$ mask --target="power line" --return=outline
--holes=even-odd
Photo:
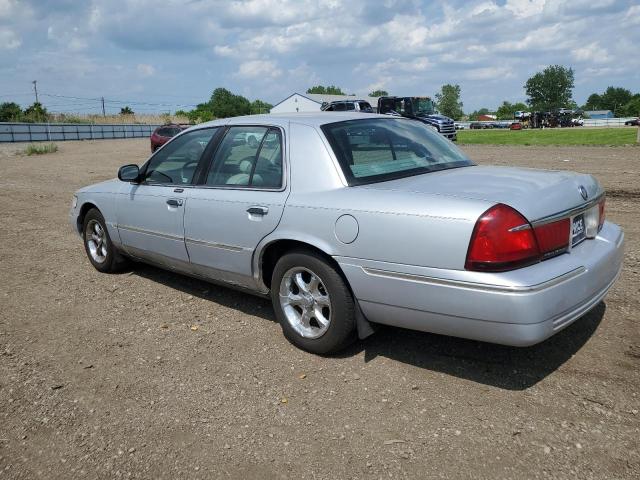
[[[25,96],[29,96],[33,95],[33,92],[28,92],[30,93],[22,93],[6,94],[0,95],[0,98],[8,97]]]
[[[99,98],[83,97],[71,96],[48,93],[42,93],[41,95],[49,97],[62,98],[78,100],[93,100],[97,102],[104,100],[105,104],[134,105],[141,105],[165,107],[196,107],[198,104],[166,103],[160,103],[148,102],[132,100],[125,100],[107,99],[103,97]]]

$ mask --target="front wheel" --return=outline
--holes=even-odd
[[[285,255],[277,262],[272,276],[271,289],[271,297],[276,316],[287,339],[301,349],[318,354],[327,354],[334,353],[346,347],[355,340],[355,304],[351,293],[342,276],[321,256],[312,252],[296,251]]]
[[[94,267],[99,271],[105,273],[111,273],[120,270],[126,262],[124,258],[118,253],[112,243],[103,217],[99,210],[93,208],[85,215],[83,226],[83,237],[85,249],[88,258]]]

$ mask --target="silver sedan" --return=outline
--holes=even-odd
[[[621,271],[624,235],[620,227],[605,220],[605,194],[592,175],[530,169],[477,166],[452,144],[416,120],[384,116],[324,112],[315,114],[269,115],[224,119],[195,126],[174,137],[143,164],[121,166],[116,179],[84,188],[75,193],[70,214],[73,227],[82,237],[89,261],[101,272],[113,272],[132,259],[270,297],[286,338],[299,347],[315,353],[330,353],[372,333],[377,323],[516,346],[539,343],[578,319],[601,301]]]

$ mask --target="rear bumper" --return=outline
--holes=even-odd
[[[572,252],[523,269],[501,273],[485,273],[427,268],[340,257],[335,257],[344,272],[365,315],[370,321],[412,329],[514,346],[527,346],[541,342],[566,327],[596,306],[615,282],[622,267],[624,235],[619,226],[607,222],[596,239],[582,242]]]

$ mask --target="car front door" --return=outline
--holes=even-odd
[[[193,179],[207,146],[216,132],[216,128],[191,131],[179,136],[167,144],[153,156],[141,170],[141,177],[139,183],[132,183],[122,190],[117,200],[117,226],[124,249],[133,256],[148,259],[169,266],[179,268],[189,266],[189,260],[184,241],[184,210],[187,197],[186,192]]]
[[[189,189],[185,213],[185,240],[193,270],[203,275],[237,285],[253,287],[252,268],[253,253],[260,240],[275,229],[281,218],[288,193],[285,177],[284,135],[280,128],[265,126],[233,126],[228,128],[220,142],[207,172],[203,173],[201,184]],[[246,139],[254,137],[258,141],[250,142]]]

